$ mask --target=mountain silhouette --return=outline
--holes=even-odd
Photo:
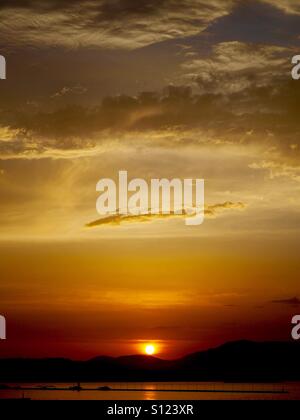
[[[191,354],[179,359],[170,361],[151,356],[136,355],[116,357],[99,356],[86,361],[76,361],[62,358],[40,359],[0,359],[0,382],[26,382],[55,381],[59,382],[80,381],[201,381],[219,380],[224,381],[269,381],[300,380],[300,367],[297,363],[300,349],[300,342],[263,342],[237,341],[228,343],[216,348]]]

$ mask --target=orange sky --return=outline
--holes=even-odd
[[[166,0],[156,5],[145,0],[72,2],[46,0],[42,3],[29,0],[24,8],[19,1],[2,0],[0,7],[0,54],[5,55],[8,65],[7,80],[0,80],[0,314],[6,316],[8,340],[0,343],[0,356],[59,356],[86,358],[101,354],[120,355],[142,352],[144,343],[156,343],[158,356],[170,358],[238,339],[269,340],[290,339],[292,316],[298,312],[299,282],[300,129],[299,122],[300,82],[291,80],[291,57],[299,52],[300,6],[293,0],[232,1],[214,0],[209,6],[202,0]],[[129,178],[189,178],[205,180],[206,219],[203,225],[188,228],[182,220],[173,219],[123,222],[86,226],[99,218],[96,209],[96,185],[101,177],[116,179],[120,170],[127,170]]]
[[[292,292],[298,291],[297,274],[300,267],[296,253],[282,252],[282,242],[272,241],[272,255],[268,255],[265,246],[251,241],[245,242],[228,239],[225,250],[216,248],[213,240],[207,238],[205,246],[195,239],[182,240],[150,239],[137,240],[121,239],[117,241],[109,239],[104,241],[68,243],[31,243],[19,244],[11,243],[1,246],[2,268],[6,281],[1,285],[3,310],[8,320],[8,341],[1,345],[1,355],[62,355],[77,358],[87,358],[97,354],[133,354],[141,351],[140,343],[149,342],[158,343],[159,355],[170,358],[198,349],[203,349],[230,340],[243,338],[254,339],[288,339],[290,332],[290,320],[296,308],[287,304],[273,302],[287,295],[283,279],[288,278]]]

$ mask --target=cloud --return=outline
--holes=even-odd
[[[91,228],[102,226],[119,226],[125,223],[134,223],[153,222],[159,220],[181,219],[184,218],[191,217],[190,213],[189,215],[183,208],[181,216],[172,212],[169,214],[161,214],[133,215],[127,215],[113,214],[99,219],[86,224],[86,227]],[[205,207],[205,216],[213,219],[225,211],[230,210],[242,210],[246,209],[247,205],[241,202],[234,203],[232,202],[226,202],[218,204],[213,205]]]
[[[298,105],[300,101],[300,83],[289,80],[265,86],[249,86],[240,91],[228,93],[193,92],[189,86],[169,86],[161,92],[142,92],[136,96],[122,95],[106,97],[98,106],[69,105],[49,111],[46,106],[26,111],[21,108],[13,109],[4,105],[0,114],[0,154],[3,159],[30,156],[42,157],[60,154],[79,151],[83,153],[91,153],[108,142],[128,142],[139,144],[149,144],[162,145],[167,147],[182,146],[191,144],[200,145],[207,141],[213,144],[229,144],[254,143],[278,148],[289,160],[296,159],[300,151],[300,130],[298,112]],[[290,175],[294,173],[293,165],[287,161],[281,170]],[[58,96],[72,91],[63,87]],[[273,166],[273,174],[278,173],[279,169]],[[208,81],[206,86],[207,90],[212,82]],[[239,70],[235,78],[238,80]]]
[[[181,66],[185,74],[184,78],[185,82],[192,82],[197,83],[202,92],[213,93],[234,94],[248,89],[253,87],[258,88],[271,85],[286,76],[290,69],[290,56],[291,58],[296,50],[277,46],[262,45],[255,43],[247,43],[235,41],[229,42],[222,42],[213,46],[212,53],[207,57],[202,56],[188,60]]]
[[[24,2],[15,0],[11,2],[4,0],[0,6],[1,17],[0,32],[2,40],[11,45],[18,45],[23,44],[39,46],[61,45],[72,48],[80,46],[129,49],[138,48],[166,40],[194,35],[201,32],[215,19],[228,13],[234,4],[234,0],[213,0],[208,3],[201,0],[163,0],[159,1],[139,0],[90,0],[62,1],[50,0],[40,1],[28,0]]]
[[[146,143],[171,147],[210,142],[214,144],[261,144],[277,148],[285,154],[287,167],[294,167],[290,161],[300,156],[300,130],[298,114],[300,99],[300,84],[291,80],[291,57],[296,51],[287,28],[298,29],[299,15],[290,16],[298,11],[297,1],[271,0],[261,1],[215,0],[208,3],[201,0],[104,0],[74,1],[60,0],[2,0],[0,7],[0,34],[3,46],[12,47],[11,60],[15,60],[21,50],[19,60],[12,63],[17,67],[24,60],[22,71],[15,73],[18,86],[5,85],[6,92],[0,99],[0,127],[8,129],[12,137],[4,142],[0,135],[0,154],[3,159],[17,158],[66,157],[95,153],[111,142],[135,142],[139,145]],[[252,30],[252,22],[258,15],[260,23],[259,29]],[[32,68],[35,75],[40,72],[38,89],[31,88],[36,85],[36,78],[32,79]],[[151,82],[145,74],[151,74],[155,66],[159,69]],[[127,92],[102,99],[102,95],[112,92]],[[255,32],[256,39],[250,43],[246,35]],[[278,45],[278,37],[290,41],[283,44]],[[26,55],[25,51],[37,51],[36,55]],[[73,51],[66,54],[65,47],[71,47]],[[149,48],[142,48],[154,43],[160,44]],[[265,26],[271,35],[266,38]],[[279,169],[273,168],[273,174],[279,173]],[[164,83],[171,83],[161,91]],[[34,46],[39,48],[22,48]]]
[[[266,0],[264,1],[283,10],[286,12],[292,14],[300,14],[300,5],[298,0]]]
[[[54,98],[59,98],[68,95],[81,95],[87,92],[87,89],[82,86],[78,85],[79,86],[72,86],[70,87],[66,86],[61,89],[57,92],[52,95],[51,97]]]
[[[217,204],[208,206],[205,210],[205,215],[209,217],[215,217],[221,213],[222,213],[227,210],[244,210],[247,208],[247,204],[246,204],[242,202],[238,202],[234,203],[234,202],[227,201],[227,202]]]
[[[289,178],[294,181],[300,182],[300,166],[298,165],[292,166],[282,162],[266,161],[255,163],[249,165],[250,169],[263,170],[268,170],[270,179],[281,178]]]
[[[300,305],[300,300],[296,297],[288,299],[275,300],[271,303],[280,304],[296,306]]]
[[[206,29],[217,20],[232,13],[232,11],[246,4],[253,4],[253,0],[213,0],[209,2],[202,0],[92,0],[87,1],[81,0],[68,1],[64,0],[2,0],[0,6],[1,21],[0,26],[0,33],[2,41],[5,45],[56,46],[63,46],[69,48],[75,48],[80,46],[89,47],[132,49],[144,47],[152,44],[175,39],[181,39],[197,35]],[[288,14],[300,14],[299,0],[263,0],[254,3],[257,7],[263,3],[278,8]]]

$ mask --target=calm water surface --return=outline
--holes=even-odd
[[[81,383],[82,391],[74,391],[67,389],[77,384],[71,383],[44,383],[34,384],[30,383],[24,384],[5,384],[11,387],[19,385],[23,389],[13,390],[0,390],[0,399],[17,398],[30,398],[34,400],[198,400],[229,399],[233,400],[244,399],[261,399],[265,400],[274,399],[300,399],[300,382],[278,383],[270,384],[258,383],[244,383],[240,384],[234,383],[210,382],[190,383],[192,382],[178,383],[168,382],[158,383],[154,382],[148,383],[109,383]],[[111,390],[97,390],[101,387],[107,387]],[[39,389],[46,386],[52,388],[49,390]]]

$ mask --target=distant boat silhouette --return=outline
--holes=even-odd
[[[79,392],[83,390],[83,389],[80,384],[80,382],[78,382],[77,385],[73,386],[69,388],[70,390]]]

